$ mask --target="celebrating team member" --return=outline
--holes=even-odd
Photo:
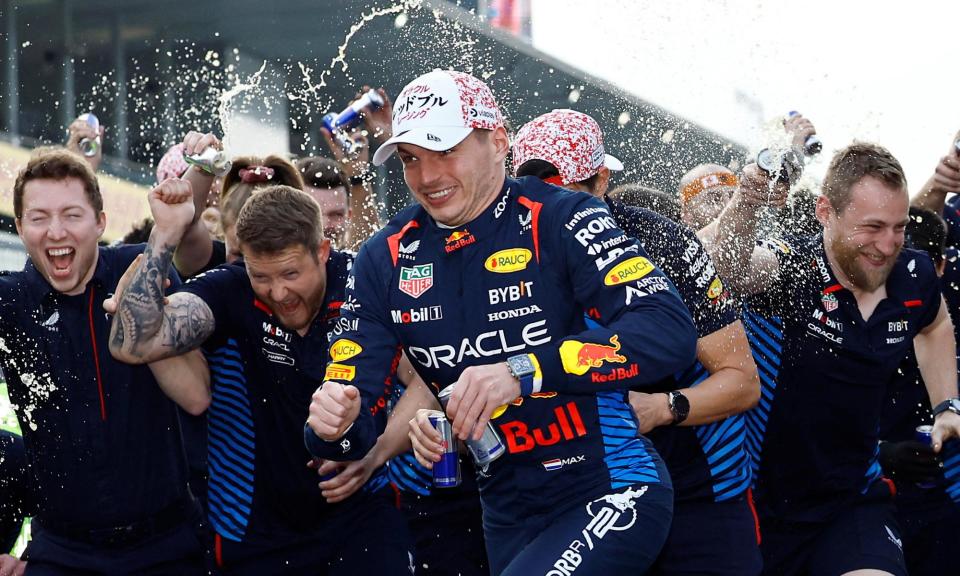
[[[446,384],[457,384],[445,409],[459,438],[479,438],[490,423],[503,440],[503,456],[482,467],[479,475],[488,555],[493,574],[565,573],[576,569],[578,574],[642,572],[653,562],[668,532],[673,495],[664,466],[648,440],[637,436],[637,421],[627,401],[627,387],[651,383],[688,365],[693,360],[696,335],[689,315],[672,286],[646,257],[641,247],[619,231],[601,202],[587,195],[558,189],[533,179],[506,179],[504,160],[510,146],[500,112],[487,85],[467,74],[437,70],[415,79],[395,99],[392,137],[375,153],[374,163],[382,162],[396,150],[404,166],[405,180],[419,204],[403,211],[361,249],[354,271],[355,285],[347,294],[353,305],[343,311],[344,332],[334,336],[331,351],[348,341],[355,351],[329,367],[327,381],[314,396],[308,433],[315,435],[315,449],[337,450],[346,441],[353,450],[366,448],[356,430],[368,426],[369,415],[342,388],[379,389],[393,357],[403,348],[436,395]],[[440,457],[440,439],[422,411],[412,423],[413,445],[422,464],[429,466]],[[591,255],[576,238],[591,238],[607,247]],[[584,313],[597,320],[599,327],[587,329]],[[646,297],[632,298],[633,289],[645,289]]]
[[[878,463],[878,434],[881,411],[891,378],[912,344],[934,410],[933,447],[938,452],[944,440],[957,435],[960,424],[953,332],[932,263],[925,254],[902,248],[908,210],[906,182],[900,163],[886,150],[871,144],[854,144],[836,153],[830,164],[815,210],[824,232],[808,238],[766,242],[759,248],[753,243],[758,208],[784,198],[786,185],[772,186],[755,164],[746,167],[739,188],[718,221],[715,250],[731,252],[725,261],[740,264],[720,274],[740,276],[742,286],[754,293],[748,304],[766,317],[778,319],[761,327],[764,335],[763,363],[775,368],[772,403],[757,408],[766,424],[756,490],[763,538],[764,571],[770,574],[837,573],[872,570],[874,574],[905,574],[900,535],[891,504],[891,494]]]
[[[623,169],[620,161],[604,153],[602,130],[592,117],[572,110],[554,110],[531,121],[519,130],[513,144],[513,158],[520,176],[533,175],[573,190],[581,190],[604,200],[616,222],[626,233],[636,238],[677,287],[699,331],[697,362],[646,391],[629,393],[641,426],[665,461],[673,482],[675,496],[674,515],[669,538],[651,574],[726,574],[740,576],[760,573],[761,563],[756,527],[747,492],[751,477],[745,444],[743,411],[755,406],[759,396],[759,383],[742,324],[738,319],[733,302],[716,272],[711,259],[692,231],[650,211],[625,205],[605,195],[611,170]],[[593,250],[603,247],[585,239],[581,243]]]
[[[178,242],[192,221],[193,207],[188,183],[169,179],[151,192],[150,202],[156,224],[143,261],[120,300],[109,350],[127,362],[140,363],[173,355],[205,345],[212,371],[213,397],[209,412],[210,521],[215,532],[215,561],[225,572],[239,574],[355,573],[358,564],[376,574],[403,574],[409,572],[408,537],[401,515],[383,499],[364,489],[340,504],[328,504],[317,485],[317,474],[304,465],[308,455],[303,446],[303,422],[311,395],[323,379],[328,338],[343,333],[348,322],[338,312],[355,306],[343,296],[352,259],[348,254],[332,251],[322,235],[319,207],[307,194],[287,186],[268,187],[247,199],[236,223],[236,235],[245,260],[217,268],[194,279],[164,302],[157,280],[169,267]],[[367,405],[382,428],[383,410],[374,396]],[[353,456],[348,443],[330,458],[344,460]],[[345,344],[333,351],[335,360],[351,351]],[[376,424],[356,431],[376,438]],[[355,397],[358,389],[348,385],[340,394]],[[377,394],[385,394],[383,377]]]
[[[37,508],[27,553],[30,573],[203,573],[202,550],[196,531],[199,509],[188,491],[186,467],[176,411],[164,392],[190,413],[201,413],[210,399],[202,373],[195,381],[175,371],[181,362],[204,362],[198,354],[165,363],[149,366],[131,366],[114,360],[107,352],[110,323],[100,307],[143,246],[97,247],[106,222],[99,186],[91,168],[80,156],[61,150],[47,150],[36,153],[19,174],[13,192],[17,228],[29,256],[24,271],[0,275],[0,334],[4,343],[2,365],[24,437]]]

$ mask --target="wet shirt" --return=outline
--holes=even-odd
[[[780,275],[767,292],[748,298],[747,324],[759,346],[754,355],[762,371],[773,366],[773,386],[764,390],[765,397],[755,411],[764,422],[765,433],[760,443],[757,495],[761,511],[789,521],[817,521],[826,519],[846,505],[871,491],[882,477],[878,461],[879,421],[891,381],[917,334],[933,321],[940,307],[940,287],[931,261],[924,253],[903,249],[886,283],[887,296],[864,322],[853,294],[839,284],[827,260],[820,234],[809,238],[779,240],[767,244],[780,261]]]
[[[659,459],[646,439],[637,437],[636,419],[625,397],[628,387],[654,383],[691,363],[695,353],[695,331],[686,309],[670,283],[649,260],[641,247],[618,228],[605,204],[591,196],[555,188],[535,178],[507,179],[494,202],[473,221],[453,229],[440,227],[417,205],[403,211],[361,248],[354,270],[355,282],[342,309],[345,331],[333,337],[327,378],[357,385],[366,399],[378,395],[392,359],[402,348],[434,394],[456,381],[467,366],[494,364],[524,352],[537,366],[533,392],[515,399],[492,421],[505,446],[505,454],[479,473],[479,482],[487,526],[521,524],[531,515],[550,515],[584,498],[638,482],[664,482],[658,471]],[[600,326],[588,330],[584,315],[596,320]]]
[[[147,365],[134,366],[114,360],[108,349],[111,319],[103,310],[102,303],[113,292],[121,276],[144,246],[100,247],[95,273],[82,294],[70,296],[54,290],[29,259],[23,271],[0,273],[0,362],[27,447],[31,483],[38,498],[37,519],[52,529],[79,531],[126,525],[142,520],[188,497],[186,485],[187,474],[175,404],[164,395]],[[180,280],[171,278],[174,288]]]
[[[282,325],[253,291],[243,261],[222,266],[195,277],[181,289],[202,298],[212,310],[217,326],[204,346],[211,372],[212,400],[208,413],[209,518],[218,535],[233,541],[277,542],[316,529],[331,508],[319,493],[317,472],[305,466],[310,457],[303,444],[303,428],[313,392],[322,384],[327,355],[328,335],[340,319],[340,309],[353,256],[332,250],[326,266],[326,291],[323,306],[304,337]]]
[[[655,263],[675,285],[692,316],[699,337],[705,337],[737,321],[738,315],[736,304],[717,273],[711,258],[693,231],[652,211],[627,205],[607,197],[606,202],[618,226],[628,235],[639,241]],[[647,434],[663,458],[671,475],[676,501],[699,500],[725,501],[739,496],[750,486],[751,472],[745,441],[745,418],[742,413],[706,425],[686,427],[658,427]],[[698,360],[691,365],[663,380],[661,385],[646,391],[668,392],[693,387],[704,381],[710,375]]]

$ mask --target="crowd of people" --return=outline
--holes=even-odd
[[[912,202],[901,163],[879,144],[854,142],[835,152],[817,191],[794,185],[817,129],[797,113],[784,119],[787,150],[767,152],[737,172],[704,157],[670,191],[610,182],[625,163],[605,152],[603,131],[591,116],[569,109],[546,111],[511,134],[491,89],[469,73],[435,70],[413,80],[380,108],[367,110],[348,151],[324,129],[331,157],[236,157],[222,174],[194,158],[222,145],[216,134],[191,131],[161,159],[148,199],[151,215],[118,244],[102,245],[106,219],[96,173],[100,157],[79,155],[79,141],[104,136],[78,121],[64,147],[37,149],[19,173],[13,190],[15,223],[29,258],[23,270],[0,275],[0,362],[23,435],[0,433],[0,552],[9,551],[25,517],[32,517],[30,541],[23,556],[0,555],[0,575],[158,574],[719,575],[926,575],[952,573],[952,547],[960,544],[960,410],[955,329],[960,309],[960,164],[960,144],[953,143]],[[382,222],[370,166],[398,157],[412,202]],[[433,471],[459,469],[458,482]]]

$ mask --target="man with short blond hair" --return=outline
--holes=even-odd
[[[746,166],[739,188],[718,221],[715,251],[726,251],[734,267],[725,273],[737,276],[749,297],[746,305],[760,314],[750,321],[759,336],[757,360],[774,373],[769,402],[755,410],[762,440],[756,492],[761,524],[765,573],[780,575],[813,573],[905,575],[900,532],[893,514],[892,495],[878,462],[878,433],[881,413],[891,378],[912,345],[935,413],[931,445],[939,452],[944,441],[960,434],[960,407],[953,331],[930,257],[903,247],[909,201],[902,167],[887,150],[872,144],[856,143],[838,151],[830,162],[815,212],[823,234],[764,242],[756,248],[753,241],[758,210],[771,203],[782,202],[787,192],[786,184],[771,185],[756,165]]]

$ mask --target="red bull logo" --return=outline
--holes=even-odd
[[[609,339],[610,345],[587,343],[571,340],[566,341],[562,343],[559,350],[563,367],[567,374],[583,375],[591,368],[600,368],[605,362],[622,363],[627,361],[626,357],[617,353],[621,348],[618,335],[614,335]]]
[[[712,304],[717,305],[729,299],[729,294],[719,277],[715,277],[711,283],[707,291],[707,298]]]
[[[544,447],[586,436],[587,432],[575,402],[571,402],[554,408],[554,416],[556,421],[549,424],[544,428],[536,428],[530,429],[526,423],[519,421],[513,421],[500,425],[508,451],[512,454],[530,451],[537,447]]]
[[[604,373],[598,372],[591,372],[590,376],[593,383],[604,383],[625,380],[639,376],[639,369],[638,364],[634,363],[625,368],[621,367],[613,368],[608,372]]]
[[[476,239],[468,230],[459,230],[452,233],[445,240],[445,253],[451,253],[465,246],[475,243]]]

